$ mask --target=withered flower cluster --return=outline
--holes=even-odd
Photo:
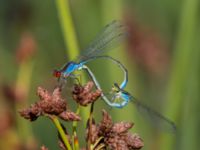
[[[68,109],[67,108],[67,104],[66,100],[62,99],[61,96],[61,92],[60,88],[55,88],[52,94],[51,94],[46,90],[40,87],[38,87],[37,93],[38,97],[39,95],[40,101],[37,102],[29,107],[29,108],[22,110],[19,112],[21,116],[28,120],[32,121],[36,120],[39,116],[48,115],[55,115],[62,119],[66,121],[78,121],[80,120],[80,116],[79,116],[73,112]]]
[[[91,126],[88,126],[87,131],[87,137],[91,142],[93,144],[97,142],[97,140],[98,142],[96,145],[96,149],[98,149],[98,146],[104,145],[106,147],[113,150],[137,150],[142,148],[144,144],[143,143],[142,139],[136,134],[131,134],[131,133],[127,131],[132,128],[134,124],[129,122],[125,122],[113,123],[111,116],[104,110],[103,111],[103,117],[102,121],[98,124],[96,124],[93,122]],[[99,138],[102,138],[102,140],[98,141]]]
[[[133,127],[134,123],[126,122],[113,123],[111,116],[103,109],[103,118],[100,123],[96,124],[94,119],[92,113],[88,116],[88,122],[86,130],[86,142],[87,144],[85,150],[102,150],[106,149],[115,150],[140,150],[143,146],[143,142],[141,138],[136,134],[132,134],[128,131]],[[65,121],[77,121],[82,120],[80,116],[73,112],[68,108],[66,100],[61,97],[61,89],[56,87],[52,93],[50,93],[45,89],[38,87],[37,94],[40,100],[26,109],[20,111],[20,115],[26,119],[32,121],[36,120],[40,116],[47,116],[51,118],[51,116],[56,116]],[[72,92],[72,96],[76,103],[80,105],[85,106],[91,104],[93,105],[96,100],[101,96],[101,90],[94,90],[93,87],[94,86],[93,82],[87,82],[85,86],[75,84]],[[78,143],[78,137],[75,135],[72,136],[68,134],[66,129],[62,124],[62,128],[70,145],[75,144],[72,142]],[[66,144],[64,142],[59,132],[59,147],[63,150],[67,150]],[[41,146],[41,150],[49,150],[45,146]]]
[[[101,91],[99,90],[94,91],[96,92],[92,92],[92,89],[94,85],[95,84],[91,81],[90,81],[84,86],[80,86],[82,85],[75,84],[72,92],[73,99],[79,104],[83,106],[86,106],[91,103],[95,102],[101,95]]]

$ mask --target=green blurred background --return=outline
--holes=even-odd
[[[177,124],[177,133],[173,134],[153,128],[141,116],[136,113],[135,108],[130,104],[126,107],[122,109],[110,109],[103,101],[99,101],[95,108],[95,115],[98,121],[101,117],[101,109],[106,108],[111,114],[114,121],[133,121],[135,125],[132,131],[137,133],[141,136],[145,143],[144,150],[197,150],[200,136],[200,118],[198,114],[200,93],[199,94],[200,84],[200,46],[199,42],[200,36],[199,20],[200,16],[199,12],[200,4],[197,0],[181,0],[183,1],[164,0],[160,1],[156,0],[86,0],[82,1],[74,0],[69,1],[59,0],[45,0],[39,1],[17,0],[0,0],[0,83],[1,87],[0,96],[0,149],[4,150],[19,149],[38,149],[43,144],[52,149],[58,149],[57,142],[57,133],[53,124],[47,119],[43,117],[32,123],[20,118],[17,110],[29,105],[38,99],[35,94],[38,86],[42,86],[50,90],[54,88],[56,81],[52,74],[53,69],[59,68],[68,61],[75,58],[78,53],[78,49],[84,49],[100,30],[105,25],[113,20],[120,20],[128,26],[130,35],[126,42],[120,45],[117,49],[107,53],[120,60],[126,66],[129,71],[129,81],[127,90],[134,95],[156,110],[160,112],[172,120]],[[112,64],[106,61],[97,61],[89,65],[94,72],[98,80],[104,88],[110,88],[113,82],[122,80],[122,75],[118,69]],[[79,135],[81,143],[84,143],[84,137],[82,121],[80,127]],[[77,41],[70,36],[73,35],[73,28],[77,37]],[[72,20],[71,28],[64,26],[70,24],[69,20]],[[75,108],[72,101],[68,98],[71,106]],[[82,110],[82,115],[86,114],[88,110]],[[65,16],[65,11],[72,13]],[[75,49],[70,49],[70,42],[71,47]]]

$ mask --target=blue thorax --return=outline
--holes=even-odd
[[[82,69],[83,64],[82,63],[78,63],[72,61],[68,62],[63,68],[62,71],[64,75],[64,76],[68,76],[73,72],[77,70]]]

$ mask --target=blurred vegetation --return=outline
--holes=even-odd
[[[109,109],[116,121],[125,120],[135,122],[135,127],[133,131],[139,133],[145,142],[144,150],[173,150],[177,149],[186,150],[190,149],[197,150],[198,146],[200,120],[198,114],[200,94],[199,95],[200,83],[200,46],[199,42],[200,36],[199,20],[200,16],[199,11],[200,4],[198,0],[184,0],[180,1],[166,0],[159,1],[157,0],[123,0],[104,0],[100,1],[94,0],[76,1],[78,0],[68,1],[57,0],[29,1],[23,0],[13,1],[0,0],[0,82],[1,87],[0,96],[0,149],[9,150],[24,147],[29,147],[36,149],[43,144],[52,149],[58,149],[57,142],[57,131],[48,119],[40,119],[35,122],[31,123],[18,116],[18,109],[34,102],[37,98],[35,95],[37,86],[42,86],[52,90],[57,82],[52,75],[53,69],[61,67],[65,63],[75,58],[78,53],[78,49],[84,49],[102,27],[113,20],[118,19],[123,21],[130,29],[130,36],[126,43],[115,50],[109,52],[108,54],[120,60],[126,66],[129,71],[129,81],[127,90],[140,99],[175,122],[178,129],[176,134],[167,133],[151,127],[142,117],[136,113],[135,108],[130,104],[126,107],[122,109],[110,109],[103,101],[98,103],[95,115],[100,118],[99,112],[103,108]],[[119,82],[122,78],[120,72],[111,64],[106,61],[96,61],[89,65],[104,88],[110,88],[114,81]],[[62,15],[66,8],[69,13]]]

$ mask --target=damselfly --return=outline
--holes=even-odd
[[[58,78],[60,84],[63,85],[64,81],[69,77],[74,77],[74,71],[81,70],[86,70],[89,75],[94,82],[96,86],[96,88],[102,90],[99,84],[91,70],[86,66],[87,63],[94,60],[99,59],[106,59],[111,61],[116,64],[119,68],[120,67],[124,74],[124,79],[120,85],[120,88],[123,89],[126,87],[128,81],[128,77],[126,68],[117,60],[109,56],[101,56],[102,53],[110,49],[117,44],[122,41],[127,34],[126,29],[127,28],[118,21],[114,21],[109,24],[104,27],[104,28],[90,45],[84,50],[82,54],[78,59],[77,61],[71,61],[65,64],[61,69],[57,70],[54,71],[54,76]],[[114,105],[102,92],[102,97],[104,100],[109,106],[116,107],[115,103]]]

